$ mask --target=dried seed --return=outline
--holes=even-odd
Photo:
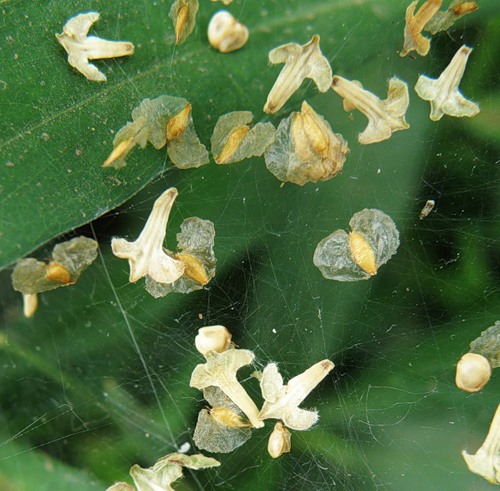
[[[209,42],[214,48],[223,53],[227,53],[235,51],[243,47],[248,40],[249,34],[247,27],[239,22],[227,11],[222,10],[214,14],[209,23],[207,33]]]
[[[468,58],[473,48],[463,45],[457,52],[447,67],[441,74],[438,79],[433,79],[423,75],[419,77],[415,86],[415,90],[420,98],[424,100],[430,101],[431,107],[430,119],[434,121],[440,120],[444,114],[455,117],[472,117],[476,115],[480,112],[479,106],[462,95],[458,88],[464,73]]]
[[[435,205],[435,201],[433,200],[427,200],[424,206],[420,212],[419,215],[419,219],[422,220],[428,216],[431,212],[433,209]]]
[[[197,350],[203,355],[209,351],[215,351],[219,352],[226,351],[232,345],[231,340],[231,333],[224,326],[219,325],[215,326],[209,326],[198,329],[198,334],[195,338],[195,345]]]
[[[349,237],[349,247],[354,261],[357,265],[371,276],[375,275],[377,272],[377,266],[375,260],[375,254],[372,248],[363,235],[356,232],[350,232]]]
[[[319,45],[320,39],[319,35],[314,35],[308,43],[302,46],[295,43],[291,43],[280,46],[272,50],[269,54],[269,60],[271,64],[286,63],[278,77],[269,94],[264,108],[264,112],[269,113],[274,113],[279,110],[300,86],[305,78],[312,79],[316,84],[320,92],[325,92],[329,89],[332,79],[332,71],[328,61],[321,52]]]
[[[184,274],[189,278],[202,285],[208,284],[209,280],[208,275],[200,261],[192,255],[183,253],[179,253],[175,255],[175,259],[179,260],[185,264]]]
[[[368,279],[377,272],[381,265],[385,264],[396,252],[399,245],[399,234],[395,225],[391,218],[379,210],[371,209],[365,209],[353,215],[349,223],[352,231],[349,235],[344,230],[337,230],[319,242],[314,253],[313,262],[318,267],[325,278],[340,281],[355,281]]]
[[[253,118],[253,114],[248,111],[236,111],[222,115],[218,120],[215,126],[211,141],[212,152],[214,156],[214,160],[219,164],[227,164],[234,163],[253,156],[261,156],[274,139],[275,129],[271,123],[258,123],[251,128],[250,124]]]
[[[291,435],[287,428],[279,421],[275,425],[274,429],[270,436],[268,443],[268,452],[272,458],[276,458],[280,457],[284,453],[288,453],[291,449]]]
[[[61,34],[56,34],[56,38],[64,48],[68,54],[68,60],[69,64],[80,72],[88,79],[93,81],[102,82],[107,80],[106,76],[94,65],[89,63],[89,60],[129,56],[134,53],[134,45],[129,42],[120,42],[110,41],[93,36],[87,36],[89,29],[100,17],[98,12],[87,12],[75,16],[69,19],[66,23]]]
[[[491,365],[485,357],[479,354],[473,353],[465,353],[459,361],[456,368],[456,373],[455,382],[458,388],[467,392],[477,392],[483,388],[488,382],[491,376]]]
[[[199,8],[199,4],[198,0],[175,0],[169,12],[169,16],[173,21],[177,45],[182,44],[193,31],[196,23],[196,15]]]
[[[249,422],[236,413],[230,409],[226,407],[215,407],[210,410],[210,415],[219,423],[230,428],[249,428],[254,427]]]
[[[171,141],[181,137],[184,133],[188,124],[191,114],[192,108],[191,104],[187,102],[184,108],[180,112],[170,119],[167,124],[167,128],[166,135],[167,141]]]
[[[358,81],[351,81],[339,76],[333,76],[332,89],[344,98],[344,109],[349,110],[356,108],[368,118],[368,124],[366,129],[357,136],[360,144],[370,144],[389,139],[394,131],[409,129],[405,116],[409,103],[409,98],[407,84],[394,76],[389,80],[388,97],[383,101],[370,92],[364,89]]]
[[[301,108],[301,112],[295,112],[281,121],[275,134],[273,143],[267,148],[264,155],[267,169],[282,181],[303,185],[309,182],[324,181],[330,179],[340,172],[342,168],[349,150],[347,143],[341,135],[333,132],[328,122],[304,101]]]
[[[46,277],[48,281],[58,282],[67,285],[71,283],[71,274],[69,270],[61,264],[54,262],[49,262],[47,269]]]

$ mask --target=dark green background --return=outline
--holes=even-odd
[[[337,367],[302,405],[319,409],[321,421],[309,432],[292,432],[292,452],[275,461],[266,452],[272,420],[238,451],[219,457],[221,468],[188,474],[176,489],[270,490],[389,489],[488,489],[492,486],[468,471],[459,453],[466,447],[472,453],[481,445],[498,401],[500,384],[496,373],[481,394],[467,395],[454,387],[454,366],[473,338],[499,318],[499,132],[494,117],[499,107],[498,78],[499,20],[496,0],[480,0],[480,9],[434,37],[428,57],[400,58],[406,1],[234,1],[229,9],[251,29],[250,41],[243,50],[223,56],[211,49],[204,36],[210,15],[223,5],[201,0],[197,28],[184,45],[174,48],[168,1],[0,1],[0,263],[8,267],[1,273],[0,390],[0,490],[101,490],[126,475],[131,464],[149,465],[191,439],[198,411],[205,406],[201,393],[188,387],[191,370],[202,361],[192,342],[199,326],[226,324],[240,347],[255,350],[258,369],[275,360],[286,380],[327,356]],[[144,98],[166,93],[189,99],[200,138],[207,145],[217,118],[229,110],[252,110],[258,120],[277,123],[306,98],[349,142],[351,150],[341,175],[325,183],[281,187],[259,158],[224,167],[212,163],[197,170],[177,171],[160,150],[136,150],[121,171],[99,168],[112,147],[113,133],[129,120],[131,110]],[[110,254],[111,236],[137,237],[158,194],[172,185],[180,191],[169,222],[166,244],[173,249],[181,221],[193,215],[215,222],[218,275],[203,291],[155,300],[139,284],[128,284],[128,264]],[[287,41],[306,42],[318,32],[322,48],[336,74],[359,80],[378,95],[386,94],[386,80],[397,74],[410,87],[409,130],[395,133],[389,141],[361,147],[355,137],[367,121],[359,112],[345,113],[335,93],[317,94],[313,84],[306,83],[277,116],[263,115],[264,100],[281,67],[267,66],[267,51]],[[316,243],[337,228],[346,228],[352,214],[366,207],[379,208],[393,218],[402,234],[399,252],[369,281],[350,284],[326,281],[311,262]],[[11,263],[50,240],[60,241],[81,233],[97,237],[102,255],[74,286],[42,294],[35,318],[23,319],[21,296],[10,288]],[[95,62],[109,76],[106,84],[91,83],[72,70],[54,36],[70,16],[93,8],[102,14],[92,31],[101,37],[134,41],[137,53],[131,58]],[[417,98],[412,89],[420,72],[436,78],[463,42],[474,47],[461,87],[465,95],[481,105],[481,113],[474,119],[429,121],[429,104]],[[417,215],[428,198],[436,199],[436,209],[423,221]],[[257,400],[260,391],[248,368],[241,376]],[[33,253],[38,259],[47,259],[53,243]]]

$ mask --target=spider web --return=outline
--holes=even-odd
[[[454,366],[474,338],[499,318],[499,256],[498,141],[484,119],[428,121],[429,106],[411,93],[410,130],[394,134],[388,142],[362,147],[355,140],[367,121],[359,112],[347,117],[333,92],[308,99],[350,143],[351,151],[342,173],[331,181],[301,187],[281,184],[267,171],[261,158],[229,166],[210,166],[186,172],[172,170],[166,160],[166,173],[127,204],[74,234],[94,236],[100,245],[100,257],[75,286],[41,295],[39,311],[33,320],[22,320],[19,296],[10,291],[8,274],[2,276],[3,325],[0,356],[2,371],[0,470],[11,479],[32,467],[37,490],[46,488],[36,480],[53,473],[57,480],[49,489],[66,489],[76,481],[84,489],[104,489],[114,481],[126,479],[130,465],[150,466],[162,455],[177,451],[196,452],[191,439],[198,411],[206,405],[200,392],[189,387],[190,371],[203,360],[193,346],[198,327],[223,323],[239,347],[255,351],[256,364],[241,372],[239,378],[260,406],[262,400],[252,371],[276,361],[286,381],[321,359],[330,358],[337,366],[301,406],[319,409],[320,422],[307,432],[292,432],[292,451],[273,461],[265,450],[274,422],[270,421],[243,446],[230,454],[215,455],[222,463],[218,469],[188,473],[177,489],[228,490],[489,489],[490,485],[468,471],[459,453],[466,447],[472,453],[481,445],[498,401],[499,381],[495,374],[482,393],[467,395],[454,386]],[[180,190],[167,230],[167,247],[173,249],[182,219],[192,216],[213,220],[216,230],[217,277],[201,291],[154,300],[143,290],[143,283],[128,284],[128,266],[110,253],[112,236],[137,237],[158,195],[173,184]],[[338,228],[346,229],[351,215],[364,208],[378,208],[392,217],[402,235],[399,251],[369,282],[341,283],[325,280],[311,262],[317,242]],[[359,66],[359,73],[345,73],[334,63],[351,38],[361,34],[355,24],[336,52],[325,53],[342,76],[365,81],[366,88],[381,96],[386,90],[386,80],[396,73],[412,87],[419,71],[436,77],[463,42],[477,47],[463,82],[465,95],[481,102],[483,112],[493,100],[497,85],[483,76],[493,66],[494,52],[476,29],[457,29],[452,37],[437,36],[428,58],[407,63],[385,53]],[[422,221],[418,214],[428,198],[437,201],[434,210]]]

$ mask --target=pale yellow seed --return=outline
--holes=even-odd
[[[372,276],[377,273],[377,268],[374,251],[370,245],[362,235],[356,232],[351,232],[349,235],[349,243],[352,257],[357,265],[366,272]]]
[[[189,12],[188,6],[187,4],[185,5],[179,9],[176,20],[175,27],[176,40],[176,44],[178,44],[184,30]]]
[[[240,416],[230,409],[226,407],[217,407],[211,409],[210,412],[211,415],[215,420],[224,425],[231,428],[249,428],[253,425]]]
[[[47,279],[51,281],[62,283],[66,285],[70,284],[72,282],[70,273],[67,268],[60,264],[55,262],[48,263],[48,266],[46,276]]]
[[[296,113],[293,120],[292,127],[293,139],[296,150],[303,159],[307,160],[310,150],[324,158],[328,156],[330,148],[330,141],[328,129],[311,107],[305,102],[303,102],[300,113]]]
[[[121,141],[114,149],[102,165],[102,167],[107,167],[111,166],[115,161],[119,159],[125,154],[133,140],[133,138],[129,138],[129,139]]]
[[[35,294],[23,294],[23,312],[25,317],[28,318],[32,318],[35,313],[38,307],[38,296],[35,292]]]
[[[180,260],[185,266],[184,274],[198,283],[204,285],[208,283],[209,279],[206,272],[204,267],[198,259],[191,255],[183,253],[179,253],[175,255],[175,259]]]
[[[268,452],[272,458],[278,458],[284,453],[290,452],[291,448],[291,435],[287,428],[280,422],[278,421],[275,425],[274,429],[270,436],[268,443]]]
[[[489,380],[491,376],[491,365],[485,357],[479,354],[473,353],[466,353],[459,361],[456,368],[456,376],[455,380],[457,387],[466,392],[477,392],[483,388]]]
[[[222,164],[227,163],[239,148],[244,138],[250,129],[251,128],[245,125],[234,129],[230,133],[222,150],[215,158],[215,160],[218,164]]]
[[[187,103],[185,107],[176,115],[168,122],[166,132],[167,140],[170,141],[174,140],[178,138],[183,134],[185,130],[191,114],[192,108],[191,104]]]

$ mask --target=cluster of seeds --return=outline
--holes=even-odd
[[[197,447],[213,452],[230,452],[250,439],[253,429],[263,428],[265,419],[277,419],[267,447],[273,459],[292,449],[290,429],[304,431],[318,421],[318,412],[298,408],[305,398],[335,366],[330,360],[322,360],[285,384],[276,364],[271,362],[257,375],[264,403],[260,410],[237,379],[236,371],[254,361],[254,352],[236,348],[227,329],[221,325],[201,328],[194,343],[207,362],[194,367],[189,386],[201,389],[211,408],[200,411],[194,437]],[[281,181],[299,185],[331,179],[342,170],[349,148],[341,134],[334,133],[328,122],[304,100],[301,109],[283,118],[276,129],[272,123],[252,122],[255,116],[249,111],[234,111],[219,117],[211,138],[211,153],[216,164],[231,164],[253,156],[263,156],[268,170]],[[111,243],[114,256],[129,260],[131,283],[145,277],[147,291],[156,298],[174,291],[185,293],[202,288],[214,277],[216,261],[213,249],[215,230],[212,222],[195,217],[184,220],[177,238],[178,249],[175,253],[164,248],[167,220],[178,192],[171,187],[157,199],[143,230],[135,242],[115,237]],[[359,144],[373,144],[390,138],[393,132],[409,129],[405,117],[409,104],[408,85],[397,77],[389,79],[387,98],[381,99],[363,87],[360,82],[334,75],[329,62],[320,50],[320,36],[315,34],[307,44],[286,43],[269,51],[269,63],[284,65],[268,95],[263,111],[269,114],[277,113],[307,78],[313,80],[321,93],[331,89],[342,97],[345,111],[359,110],[368,118],[367,128],[357,136]],[[157,150],[165,148],[172,163],[183,170],[209,164],[209,153],[197,136],[193,121],[191,104],[185,98],[163,95],[154,99],[145,98],[132,112],[132,120],[117,132],[113,142],[113,149],[102,166],[120,169],[135,146],[143,148],[149,143]],[[350,219],[351,232],[336,230],[317,245],[313,261],[325,278],[341,281],[367,280],[395,254],[399,244],[399,233],[391,218],[379,210],[365,208]],[[83,236],[56,246],[48,264],[30,258],[19,261],[12,275],[14,289],[23,293],[26,317],[35,314],[37,293],[75,283],[83,270],[93,262],[97,254],[97,243]],[[131,42],[111,41],[88,35],[89,28],[100,18],[98,12],[87,12],[70,18],[57,38],[68,54],[68,63],[90,80],[105,83],[106,77],[89,60],[133,55],[134,47]],[[463,97],[458,88],[472,49],[464,45],[457,52],[448,66],[436,80],[422,74],[414,87],[418,96],[431,104],[430,120],[437,121],[445,114],[456,117],[472,117],[479,112],[479,106]],[[440,11],[442,0],[427,0],[415,14],[418,0],[407,7],[402,57],[414,51],[425,57],[430,49],[430,40],[422,32],[436,33],[448,29],[457,19],[477,9],[477,3],[453,0],[446,11]],[[464,356],[457,367],[457,385],[468,391],[479,391],[489,379],[492,367],[498,366],[499,322],[471,345],[471,352]],[[152,468],[132,467],[131,474],[138,491],[153,489],[171,489],[170,483],[182,475],[182,467],[194,469],[216,466],[220,463],[202,455],[171,454],[161,458]],[[210,44],[222,54],[241,49],[249,39],[249,29],[226,11],[219,11],[210,20],[207,33]],[[183,44],[195,28],[199,0],[174,0],[169,13],[174,27],[176,44]],[[492,429],[483,449],[474,456],[464,455],[470,468],[493,482],[499,482],[500,464],[484,470],[482,453],[497,455],[500,444],[497,429]],[[435,203],[430,199],[420,214],[421,219],[429,214]],[[128,483],[116,483],[109,490],[133,490]],[[480,376],[475,373],[477,357],[481,357]],[[221,0],[227,7],[233,0]]]

